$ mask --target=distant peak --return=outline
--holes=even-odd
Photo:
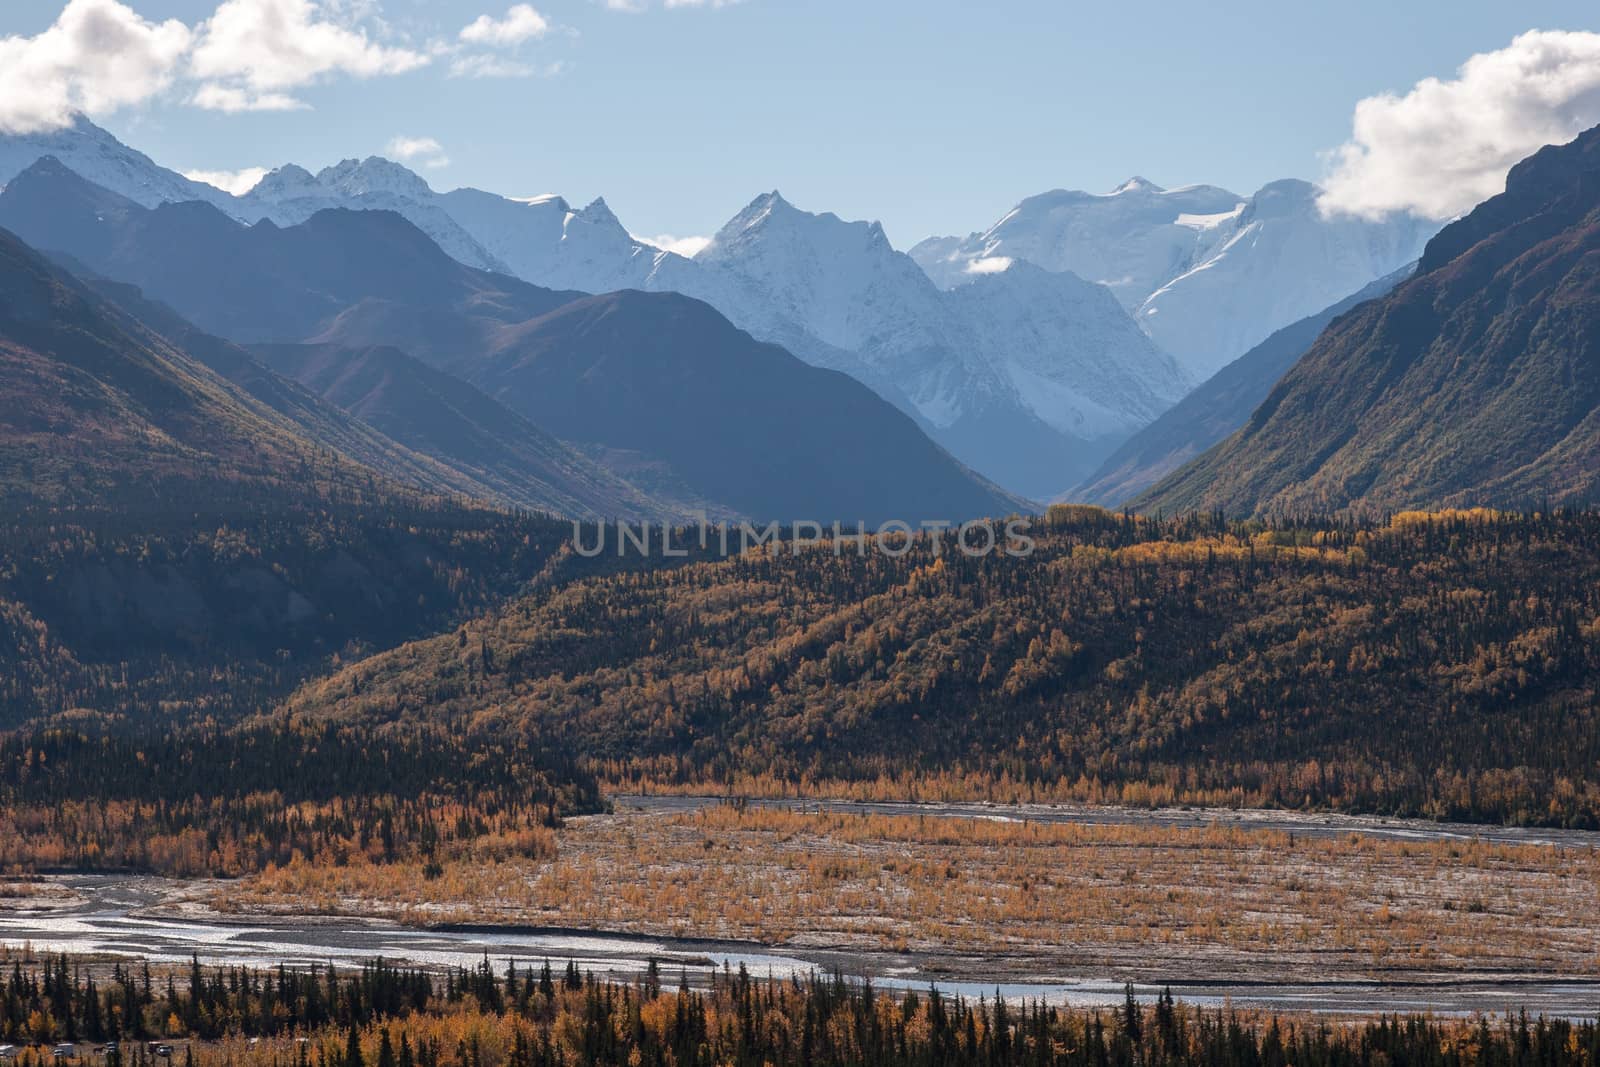
[[[76,178],[76,174],[54,155],[45,155],[40,157],[20,173],[44,177],[48,177],[71,175]]]
[[[796,210],[790,202],[786,200],[778,190],[774,189],[755,198],[741,214],[746,215]]]
[[[309,182],[314,181],[313,175],[306,169],[295,164],[287,164],[270,171],[266,178],[268,179],[275,178],[281,181],[294,182]]]
[[[262,178],[246,195],[264,198],[300,190],[316,184],[316,180],[312,174],[304,168],[294,164],[287,164],[274,169]]]
[[[1269,183],[1256,192],[1247,208],[1247,217],[1256,219],[1299,215],[1316,210],[1316,203],[1321,195],[1321,189],[1312,183],[1298,179],[1281,179]]]
[[[1277,196],[1289,198],[1316,198],[1322,191],[1314,184],[1305,180],[1289,178],[1276,180],[1263,186],[1255,195],[1259,198],[1265,196]]]
[[[372,156],[363,160],[347,159],[325,169],[316,176],[318,182],[353,196],[375,192],[390,192],[422,197],[430,196],[433,190],[424,179],[400,163],[378,156]]]
[[[57,129],[57,132],[69,131],[73,134],[113,143],[118,143],[115,137],[106,130],[96,124],[84,113],[80,111],[74,112],[66,125]]]
[[[603,197],[597,197],[578,213],[579,217],[590,223],[620,226],[620,222]]]
[[[720,243],[746,232],[758,229],[776,216],[791,216],[799,213],[782,196],[776,189],[756,197],[719,230],[714,241]]]
[[[98,185],[71,168],[54,155],[43,155],[18,174],[4,189],[21,189],[28,186],[46,190],[52,198],[69,193],[76,198],[93,200],[102,206],[133,203],[111,190]]]
[[[1141,176],[1135,175],[1124,182],[1112,191],[1112,195],[1120,195],[1132,193],[1160,193],[1165,191],[1161,187]]]

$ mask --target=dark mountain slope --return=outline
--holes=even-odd
[[[354,500],[375,494],[401,494],[401,488],[368,468],[318,449],[296,433],[292,424],[220,378],[199,362],[119,312],[9,234],[0,231],[0,404],[0,496],[12,505],[123,507],[136,510],[175,506],[186,500],[246,499],[266,489],[308,504],[339,496]]]
[[[657,457],[696,492],[709,499],[736,503],[738,510],[764,519],[861,522],[949,520],[1014,512],[1026,504],[973,475],[925,436],[910,418],[847,375],[811,367],[775,345],[759,343],[702,302],[674,294],[628,291],[576,301],[544,317],[500,331],[474,378],[484,389],[565,439],[608,451]]]
[[[1068,499],[1117,508],[1242,427],[1280,379],[1311,346],[1334,319],[1368,300],[1387,294],[1416,271],[1415,263],[1368,285],[1355,294],[1314,315],[1283,328],[1213,376],[1122,446],[1081,486],[1065,494]]]
[[[571,517],[622,517],[634,520],[684,514],[649,498],[602,467],[464,381],[434,369],[390,346],[350,349],[332,345],[263,345],[252,348],[255,355],[279,374],[296,381],[383,434],[442,463],[481,486],[492,499]]]
[[[133,318],[138,323],[243,390],[249,396],[284,419],[308,443],[346,456],[408,486],[433,494],[470,498],[490,503],[552,511],[557,500],[512,498],[502,495],[497,487],[476,477],[475,472],[445,463],[423,450],[414,450],[298,383],[273,371],[243,348],[198,329],[165,306],[146,299],[136,287],[90,278],[84,284]]]
[[[1223,510],[1235,514],[1288,514],[1349,509],[1365,512],[1445,504],[1530,505],[1600,500],[1600,133],[1599,128],[1564,146],[1544,149],[1512,170],[1505,191],[1446,229],[1428,246],[1416,278],[1334,322],[1276,388],[1239,433],[1136,500],[1143,511]]]

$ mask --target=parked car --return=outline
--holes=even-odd
[[[0,1062],[6,1062],[12,1060],[18,1055],[19,1051],[15,1045],[7,1044],[0,1044]]]
[[[57,1060],[78,1059],[78,1050],[75,1044],[67,1043],[63,1043],[55,1045],[52,1051],[53,1057]]]

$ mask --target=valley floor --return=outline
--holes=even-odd
[[[137,881],[139,890],[120,898],[132,921],[229,924],[268,931],[241,936],[263,950],[288,926],[327,931],[303,945],[317,959],[317,937],[354,954],[597,953],[616,962],[663,953],[680,963],[743,957],[777,968],[815,964],[893,981],[1068,990],[1114,996],[1123,981],[1281,1005],[1285,999],[1336,1010],[1387,1007],[1501,1010],[1517,1002],[1563,1011],[1600,1002],[1600,835],[1275,813],[774,802],[735,804],[689,798],[620,798],[606,814],[568,820],[555,860],[448,865],[432,879],[410,866],[296,865],[233,882]],[[87,905],[59,881],[45,883],[66,913],[107,914],[104,899]],[[392,932],[370,946],[344,929],[357,917]],[[0,941],[16,945],[31,920],[17,914],[0,923]],[[407,942],[400,931],[450,933],[465,940]],[[70,922],[40,926],[46,945],[79,929]],[[609,945],[573,933],[633,935]],[[48,905],[13,891],[8,905]],[[69,937],[64,947],[118,949]],[[78,892],[105,892],[91,879]]]

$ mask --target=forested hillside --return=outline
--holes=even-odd
[[[570,525],[536,517],[445,507],[299,509],[265,499],[259,512],[202,511],[158,523],[93,514],[21,516],[0,524],[0,728],[74,708],[171,723],[200,716],[236,717],[266,708],[306,677],[409,638],[426,636],[513,593],[540,570],[571,534]]]
[[[1331,807],[1500,820],[1600,825],[1600,715],[1600,514],[1525,517],[1484,513],[1400,516],[1387,525],[1232,526],[1210,518],[1160,523],[1085,509],[1056,509],[1030,558],[963,556],[949,540],[921,540],[909,555],[760,552],[724,562],[568,582],[539,592],[452,633],[387,652],[303,688],[287,706],[291,715],[344,722],[425,721],[483,737],[536,736],[585,758],[611,778],[668,786],[883,780],[885,792],[1025,795],[1139,802],[1212,802]]]

